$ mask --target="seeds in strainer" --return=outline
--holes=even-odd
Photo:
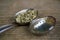
[[[17,23],[21,23],[21,24],[30,22],[31,21],[36,18],[38,13],[37,14],[37,10],[32,10],[30,9],[25,12],[18,15],[17,14],[16,21]]]

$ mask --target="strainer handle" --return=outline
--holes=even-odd
[[[2,33],[8,30],[9,28],[10,30],[13,26],[13,24],[7,24],[0,27],[0,33]]]

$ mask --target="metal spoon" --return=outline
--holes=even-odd
[[[20,11],[15,14],[14,18],[13,18],[15,23],[19,24],[19,25],[25,25],[31,22],[30,21],[31,21],[37,17],[37,10],[31,8],[30,9],[25,9]],[[28,22],[19,22],[16,20],[18,18],[17,16],[20,16],[23,17],[24,15],[23,14],[26,14],[26,16],[27,16],[29,11],[33,11],[36,12],[36,15],[35,15],[36,17],[29,21]],[[4,25],[0,27],[0,33],[4,32],[5,31],[15,26],[13,26],[13,23],[11,24]],[[30,16],[26,17],[29,18]],[[21,16],[22,14],[23,16]],[[20,21],[20,19],[19,20]],[[26,13],[27,13],[27,14]],[[31,13],[32,14],[32,13]],[[33,14],[34,15],[34,14]],[[27,19],[26,20],[27,20]]]
[[[30,24],[29,29],[31,33],[36,34],[44,34],[52,30],[54,27],[56,23],[56,19],[52,16],[48,16],[46,17],[45,17],[33,20]]]

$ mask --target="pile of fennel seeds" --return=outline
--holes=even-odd
[[[56,19],[55,18],[51,16],[52,17],[48,17],[46,21],[48,24],[55,25],[56,21]]]
[[[16,16],[16,22],[19,23],[27,23],[31,21],[37,17],[38,13],[38,11],[36,10],[28,10],[27,12],[23,13],[20,14]]]

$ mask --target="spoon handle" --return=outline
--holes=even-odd
[[[13,26],[13,24],[7,24],[0,27],[0,33],[2,33],[9,29],[11,29]]]

